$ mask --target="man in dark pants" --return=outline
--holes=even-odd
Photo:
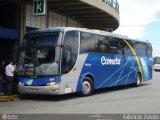
[[[12,95],[13,93],[14,79],[14,75],[15,69],[13,65],[13,61],[10,61],[8,65],[5,67],[6,81],[6,94],[8,95]]]

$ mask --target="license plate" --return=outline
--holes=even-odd
[[[38,93],[38,89],[35,88],[30,90],[32,91],[30,92],[34,93]]]

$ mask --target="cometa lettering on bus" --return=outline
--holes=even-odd
[[[101,64],[104,65],[120,65],[121,64],[121,60],[117,58],[113,59],[108,59],[103,56],[101,59]]]

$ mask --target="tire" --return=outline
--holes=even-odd
[[[93,83],[92,79],[88,78],[90,77],[85,77],[82,83],[82,89],[80,94],[82,95],[80,96],[88,96],[92,94],[93,92],[94,86],[93,88]]]
[[[137,73],[136,80],[135,87],[137,87],[141,86],[142,81],[141,83],[141,77],[140,73]]]

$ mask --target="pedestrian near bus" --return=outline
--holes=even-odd
[[[10,61],[8,65],[5,67],[6,81],[6,95],[12,95],[13,94],[14,80],[14,76],[15,68],[13,64],[13,61]]]

